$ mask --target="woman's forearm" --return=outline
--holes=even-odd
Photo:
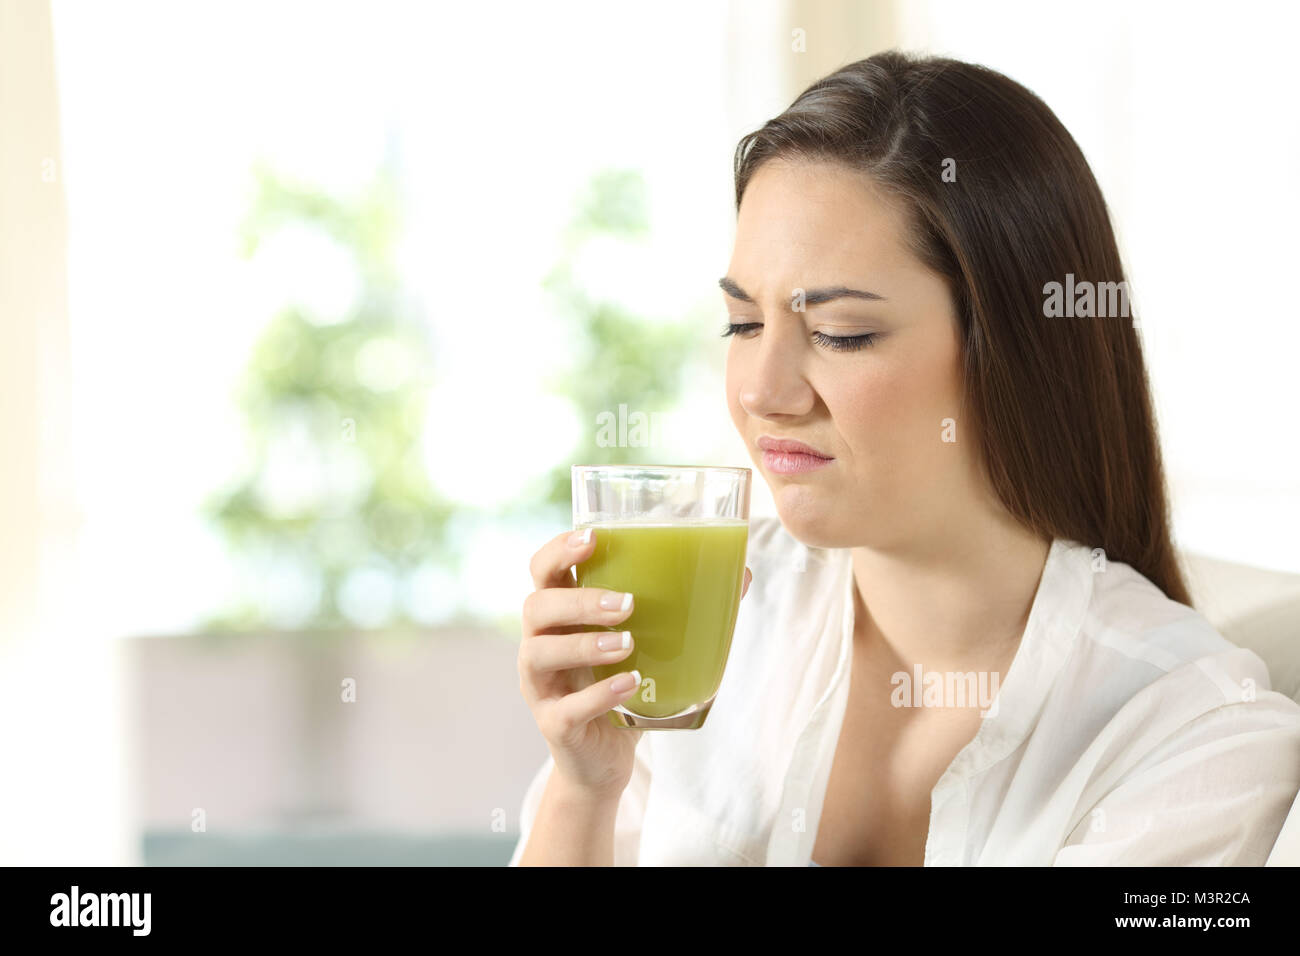
[[[553,771],[542,795],[519,866],[612,866],[614,862],[614,832],[619,796],[597,796],[571,787]]]

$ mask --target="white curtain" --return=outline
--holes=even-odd
[[[122,683],[114,648],[85,625],[94,615],[81,599],[75,549],[79,524],[71,436],[71,374],[67,290],[67,225],[50,7],[46,0],[0,0],[0,333],[0,430],[5,454],[0,472],[0,706],[0,863],[7,865],[119,865],[137,862],[124,811],[126,778]]]

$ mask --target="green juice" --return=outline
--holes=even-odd
[[[606,588],[634,594],[633,611],[625,621],[607,630],[632,632],[633,648],[628,656],[615,664],[592,667],[597,681],[637,668],[642,678],[642,687],[621,705],[628,711],[646,717],[669,717],[712,699],[720,686],[741,601],[749,524],[744,520],[715,519],[706,523],[674,524],[595,524],[594,555],[576,566],[578,586]]]

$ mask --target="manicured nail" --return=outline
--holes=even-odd
[[[631,640],[630,631],[624,631],[620,633],[615,632],[600,635],[597,640],[598,648],[603,651],[609,651],[622,649],[624,650],[630,647]]]
[[[592,528],[587,528],[580,531],[573,532],[569,537],[569,544],[573,547],[581,547],[590,542],[592,532]]]
[[[620,675],[613,679],[610,684],[610,689],[617,694],[623,694],[633,690],[639,686],[641,682],[641,678],[639,670],[634,670],[629,673]]]
[[[625,593],[611,592],[601,596],[599,603],[603,609],[625,611],[629,610],[632,604],[632,597],[631,593]]]

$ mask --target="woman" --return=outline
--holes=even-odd
[[[602,715],[636,690],[636,673],[590,684],[589,665],[617,662],[632,651],[597,643],[632,612],[626,596],[572,586],[569,568],[593,554],[594,539],[559,535],[534,555],[519,658],[521,689],[552,752],[527,791],[513,864],[859,865],[1263,864],[1300,787],[1300,706],[1271,690],[1260,658],[1227,642],[1191,606],[1171,541],[1162,468],[1143,359],[1105,201],[1078,146],[1041,99],[1006,77],[976,65],[886,52],[847,66],[810,87],[782,114],[742,140],[736,154],[737,234],[722,292],[730,314],[726,383],[730,415],[773,494],[780,518],[752,521],[747,591],[722,686],[706,726],[685,735],[616,729]]]

